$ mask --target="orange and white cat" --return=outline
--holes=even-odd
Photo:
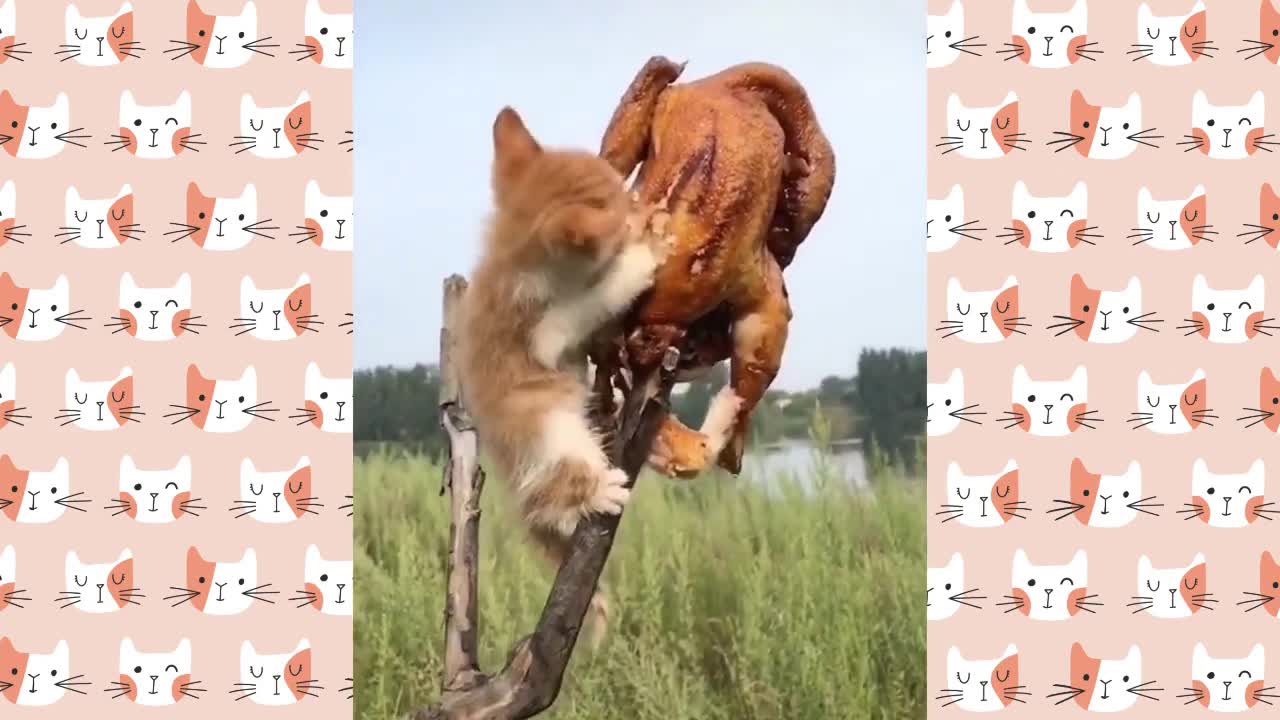
[[[1088,220],[1088,196],[1086,184],[1078,181],[1068,196],[1033,196],[1022,181],[1018,181],[1013,190],[1011,227],[1006,229],[1008,234],[999,237],[1008,237],[1006,245],[1016,243],[1034,252],[1059,253],[1073,249],[1082,244],[1095,245],[1094,239],[1100,238],[1096,226],[1090,226]]]
[[[1259,193],[1259,224],[1249,223],[1244,224],[1244,229],[1237,237],[1248,238],[1244,244],[1250,244],[1260,239],[1264,240],[1273,250],[1280,246],[1280,196],[1269,183],[1263,183]]]
[[[0,636],[0,667],[6,670],[0,676],[0,696],[17,706],[48,706],[60,702],[69,691],[82,695],[87,694],[78,687],[89,684],[81,679],[83,675],[73,675],[70,666],[70,648],[65,640],[58,641],[52,652],[43,654],[31,652],[19,651],[8,636]]]
[[[139,287],[130,273],[124,273],[120,282],[118,315],[106,326],[114,329],[113,334],[123,332],[139,340],[151,342],[161,342],[173,340],[187,332],[199,334],[197,328],[205,326],[198,322],[200,316],[192,316],[192,291],[190,274],[183,273],[173,286],[153,288]]]
[[[1016,277],[1010,275],[999,287],[989,290],[966,290],[954,276],[948,280],[946,298],[946,318],[942,320],[936,330],[943,340],[954,336],[968,343],[984,344],[1001,342],[1015,334],[1022,335],[1027,334],[1021,328],[1026,326],[1025,317],[1020,314],[1019,287]]]
[[[29,55],[30,51],[23,49],[26,43],[18,41],[17,30],[16,0],[0,0],[0,64],[4,64],[8,60],[14,60],[18,62],[25,62],[24,55]]]
[[[1140,373],[1137,384],[1137,408],[1128,421],[1132,429],[1149,428],[1151,432],[1162,434],[1182,434],[1204,427],[1212,427],[1217,417],[1207,403],[1207,379],[1203,369],[1197,369],[1189,381],[1182,383],[1156,384],[1145,370]]]
[[[1183,250],[1191,248],[1206,240],[1212,241],[1216,232],[1208,221],[1206,192],[1203,185],[1197,185],[1192,191],[1190,197],[1167,200],[1156,200],[1145,186],[1139,190],[1137,214],[1138,219],[1130,238],[1134,240],[1133,245],[1143,245],[1159,250]]]
[[[233,502],[230,511],[237,519],[248,516],[259,522],[271,524],[279,524],[295,522],[307,514],[317,515],[315,508],[322,507],[313,490],[313,476],[311,462],[305,455],[291,468],[283,470],[259,471],[251,459],[246,458],[241,462],[239,482],[239,498]]]
[[[185,698],[199,699],[203,689],[198,688],[200,681],[192,679],[192,648],[190,640],[183,638],[171,652],[140,652],[128,636],[121,641],[119,653],[119,679],[106,689],[108,693],[113,693],[112,699],[126,698],[137,705],[155,707],[172,705]]]
[[[125,90],[120,98],[118,133],[107,144],[116,146],[141,159],[168,159],[176,157],[185,151],[199,152],[199,146],[206,143],[198,139],[202,134],[192,132],[193,118],[191,94],[185,90],[171,104],[143,106],[137,103],[131,91]]]
[[[0,185],[0,248],[11,242],[18,244],[25,244],[24,238],[29,238],[32,234],[26,231],[27,225],[17,223],[17,189],[13,180],[8,180]]]
[[[1023,549],[1019,547],[1015,552],[1012,562],[1011,590],[1004,605],[1010,611],[1015,611],[1033,620],[1050,621],[1065,621],[1081,612],[1096,613],[1092,608],[1103,604],[1096,600],[1097,594],[1088,591],[1088,559],[1084,550],[1078,550],[1067,565],[1036,565],[1031,563]]]
[[[1142,681],[1142,658],[1138,645],[1131,646],[1124,657],[1113,659],[1096,658],[1088,655],[1079,642],[1072,644],[1069,661],[1070,675],[1068,683],[1054,685],[1057,691],[1048,695],[1058,706],[1072,700],[1080,708],[1088,712],[1107,713],[1127,711],[1134,706],[1139,698],[1150,700],[1159,700],[1153,695],[1163,688],[1153,687],[1153,681]]]
[[[48,159],[60,154],[67,144],[83,148],[87,147],[81,142],[90,136],[78,134],[84,128],[72,128],[70,120],[70,102],[66,93],[59,93],[49,107],[19,104],[8,90],[0,91],[0,146],[9,156],[21,159]]]
[[[315,544],[308,546],[305,552],[303,573],[304,577],[304,586],[291,601],[302,603],[297,607],[309,607],[326,615],[351,616],[353,612],[353,562],[349,560],[339,561],[324,558]]]
[[[1013,372],[1011,406],[1006,416],[998,418],[997,422],[1005,423],[1005,429],[1017,427],[1033,436],[1052,437],[1066,436],[1080,429],[1096,429],[1095,423],[1101,421],[1096,410],[1088,410],[1088,375],[1085,366],[1078,366],[1069,378],[1059,381],[1038,380],[1031,377],[1022,365],[1018,365]]]
[[[1207,566],[1203,554],[1197,553],[1189,565],[1175,568],[1155,568],[1146,554],[1140,556],[1137,571],[1137,591],[1128,605],[1134,614],[1144,612],[1156,618],[1173,619],[1189,617],[1203,609],[1210,609],[1217,602],[1209,591],[1207,581]]]
[[[61,608],[74,607],[86,613],[96,614],[117,612],[129,605],[140,606],[139,598],[145,598],[137,584],[133,553],[126,547],[115,560],[102,563],[83,563],[75,551],[68,551],[65,562],[64,591],[54,600]]]
[[[1083,157],[1108,160],[1116,160],[1129,157],[1140,146],[1159,148],[1156,142],[1161,136],[1149,134],[1156,130],[1142,126],[1142,102],[1137,92],[1131,93],[1124,105],[1120,106],[1095,105],[1088,102],[1082,92],[1076,90],[1071,94],[1069,110],[1069,131],[1054,131],[1058,138],[1049,143],[1058,153],[1073,147]]]
[[[1245,46],[1239,49],[1238,53],[1249,53],[1243,58],[1249,61],[1262,56],[1267,63],[1274,65],[1280,64],[1280,5],[1274,0],[1260,0],[1260,11],[1257,38],[1245,38]]]
[[[173,608],[187,603],[200,612],[211,615],[238,615],[248,610],[256,600],[274,605],[274,601],[265,596],[279,593],[270,589],[271,583],[258,584],[258,566],[255,550],[247,548],[239,561],[214,561],[205,559],[198,549],[192,545],[186,553],[185,584],[181,587],[169,587],[176,593],[163,599],[172,602]]]
[[[241,646],[239,665],[239,680],[230,691],[237,701],[246,698],[259,705],[278,706],[295,704],[307,697],[316,698],[322,688],[315,679],[310,642],[304,637],[292,651],[276,654],[260,654],[248,639]]]
[[[1014,0],[1012,15],[1012,41],[1006,45],[1009,49],[1000,52],[1007,59],[1016,58],[1031,67],[1052,69],[1068,67],[1082,59],[1097,60],[1093,56],[1102,52],[1097,46],[1098,42],[1090,42],[1087,35],[1088,17],[1087,0],[1078,0],[1065,12],[1044,12],[1031,10],[1027,0]]]
[[[1280,565],[1270,551],[1262,551],[1259,564],[1258,592],[1245,591],[1245,597],[1236,604],[1240,606],[1249,605],[1244,612],[1252,612],[1261,608],[1264,612],[1272,617],[1280,617]],[[0,586],[0,593],[4,590]]]
[[[83,16],[74,2],[66,6],[64,43],[56,53],[61,62],[73,59],[80,65],[95,67],[118,65],[130,59],[140,59],[145,49],[134,39],[135,29],[134,11],[131,3],[126,1],[114,14],[103,16]]]
[[[308,0],[304,16],[304,31],[305,41],[294,54],[302,55],[299,59],[309,59],[322,67],[349,70],[353,67],[354,44],[353,29],[353,13],[340,13],[326,12],[321,5],[319,0]]]
[[[182,456],[173,467],[152,470],[139,468],[128,454],[121,459],[119,474],[119,496],[108,508],[115,515],[126,514],[129,518],[145,524],[168,524],[186,515],[198,516],[197,510],[202,510],[200,498],[192,498],[192,464],[189,456]]]
[[[1258,390],[1259,408],[1246,407],[1242,409],[1250,413],[1236,420],[1245,423],[1245,428],[1250,428],[1261,423],[1265,429],[1273,433],[1280,433],[1280,378],[1269,368],[1263,367],[1260,372]]]
[[[197,0],[189,0],[187,10],[185,40],[170,40],[175,46],[165,51],[173,61],[188,56],[198,64],[206,68],[217,69],[237,68],[246,64],[256,54],[273,57],[270,48],[279,48],[278,44],[270,43],[271,37],[258,37],[258,15],[255,3],[249,0],[237,15],[213,15],[202,10]]]
[[[236,155],[248,151],[255,157],[267,159],[279,159],[295,157],[304,151],[318,149],[317,143],[322,142],[312,125],[312,102],[307,92],[302,91],[294,103],[283,106],[260,106],[251,95],[245,94],[241,100],[239,133],[231,144]]]
[[[306,368],[304,380],[304,407],[298,409],[300,415],[290,416],[300,425],[309,423],[324,432],[341,433],[351,433],[353,422],[353,379],[349,377],[332,377],[323,375],[316,363],[310,362]]]
[[[349,195],[345,196],[327,195],[321,191],[319,185],[314,180],[307,183],[305,190],[304,205],[305,223],[294,236],[300,237],[297,243],[308,242],[326,250],[345,252],[350,252],[353,246],[354,232],[353,197]]]
[[[67,508],[82,512],[87,512],[78,505],[89,502],[81,492],[72,492],[69,463],[65,458],[59,458],[50,470],[37,471],[17,467],[8,455],[0,455],[0,514],[12,521],[31,524],[45,524],[59,520]]]
[[[24,602],[29,602],[32,598],[25,596],[26,590],[18,588],[16,583],[17,569],[17,563],[16,550],[11,544],[0,550],[0,612],[11,607],[21,609],[25,608]]]
[[[275,408],[269,407],[271,401],[258,401],[257,373],[252,365],[247,367],[239,378],[206,378],[194,363],[187,369],[185,405],[170,405],[175,410],[164,417],[172,419],[173,425],[188,420],[197,428],[206,432],[219,433],[231,433],[244,431],[254,419],[274,421],[267,413],[276,412]]]
[[[1210,527],[1227,528],[1241,528],[1253,523],[1260,517],[1270,521],[1270,504],[1265,499],[1266,472],[1263,460],[1258,458],[1244,473],[1223,473],[1211,472],[1203,458],[1198,458],[1193,465],[1191,483],[1191,501],[1180,513],[1184,519],[1198,518]]]
[[[1260,334],[1268,336],[1280,328],[1267,324],[1264,310],[1265,302],[1265,288],[1263,275],[1255,275],[1247,287],[1240,289],[1222,289],[1210,287],[1203,274],[1197,274],[1193,281],[1191,307],[1191,317],[1178,329],[1187,331],[1186,335],[1197,334],[1213,343],[1226,344],[1244,343]]]
[[[1179,15],[1155,16],[1146,2],[1138,6],[1137,41],[1132,45],[1129,55],[1133,62],[1146,60],[1155,65],[1164,66],[1178,66],[1190,64],[1202,58],[1213,58],[1218,48],[1208,38],[1207,14],[1203,0],[1197,0],[1188,12]]]
[[[1252,95],[1247,104],[1239,106],[1212,105],[1203,91],[1197,91],[1192,99],[1192,111],[1191,134],[1179,145],[1184,145],[1186,153],[1197,149],[1205,156],[1215,159],[1243,159],[1253,155],[1260,150],[1270,153],[1277,143],[1265,129],[1265,96],[1260,89]]]
[[[130,422],[139,423],[145,414],[137,400],[134,389],[134,377],[131,369],[126,367],[113,379],[98,381],[84,381],[74,368],[68,369],[65,379],[65,405],[54,418],[63,426],[71,425],[89,431],[108,431],[117,430]]]
[[[1079,458],[1073,458],[1069,472],[1069,499],[1055,499],[1057,505],[1048,511],[1057,521],[1072,516],[1080,523],[1090,527],[1113,528],[1126,526],[1135,520],[1139,513],[1155,516],[1159,514],[1150,509],[1163,506],[1154,502],[1155,496],[1142,496],[1142,469],[1137,461],[1131,461],[1122,474],[1112,475],[1091,472]]]
[[[946,67],[953,63],[963,54],[980,57],[982,53],[975,48],[985,47],[985,43],[978,42],[979,36],[966,36],[965,31],[965,13],[961,0],[954,0],[945,15],[932,15],[927,15],[926,53],[926,65],[928,69]]]
[[[1019,101],[1016,92],[1010,91],[999,105],[988,107],[969,107],[955,94],[950,95],[947,102],[945,132],[937,145],[944,156],[956,151],[960,157],[971,159],[990,159],[1003,157],[1014,150],[1025,150],[1029,141],[1019,129],[1020,123]]]
[[[971,712],[992,712],[1002,710],[1016,702],[1026,702],[1021,698],[1028,694],[1019,680],[1019,657],[1017,647],[1010,643],[998,657],[978,660],[966,659],[954,645],[948,650],[946,662],[947,679],[937,698],[944,708],[955,704],[959,710]]]
[[[1153,312],[1143,312],[1141,285],[1138,276],[1131,277],[1127,285],[1121,290],[1097,290],[1089,287],[1079,274],[1074,274],[1070,282],[1068,315],[1054,315],[1057,322],[1048,326],[1058,336],[1071,332],[1086,342],[1101,344],[1116,344],[1131,341],[1139,329],[1158,332],[1151,324],[1162,322]]]
[[[0,330],[9,337],[21,341],[42,342],[58,338],[66,327],[84,330],[84,326],[77,324],[91,318],[79,315],[80,311],[71,307],[69,281],[65,275],[59,275],[50,288],[31,288],[19,286],[8,273],[0,273]]]
[[[974,609],[981,609],[979,602],[988,598],[977,594],[980,590],[965,585],[964,564],[962,554],[955,552],[945,566],[927,568],[926,612],[928,621],[938,621],[951,618],[962,606]]]
[[[959,185],[954,185],[945,198],[931,198],[927,200],[926,246],[929,253],[943,252],[952,248],[962,239],[980,241],[979,233],[985,232],[985,228],[977,227],[978,220],[965,220],[965,205],[963,188]]]
[[[974,417],[986,414],[977,403],[966,403],[965,388],[963,374],[961,368],[955,368],[943,383],[926,383],[926,424],[927,436],[934,437],[946,435],[956,430],[963,423],[978,425],[982,423]]]
[[[84,198],[74,185],[68,187],[65,200],[64,224],[55,235],[61,244],[72,243],[85,249],[109,249],[118,247],[129,241],[140,241],[145,231],[137,221],[135,213],[135,195],[130,185],[126,184],[115,195],[99,198]]]
[[[1020,475],[1017,462],[1011,459],[995,474],[967,475],[956,462],[949,463],[946,473],[946,495],[936,515],[943,518],[941,522],[946,523],[957,519],[960,525],[978,528],[1002,527],[1014,518],[1026,519],[1027,505],[1020,495]]]
[[[230,327],[237,337],[247,334],[256,339],[271,341],[281,341],[293,339],[308,331],[319,332],[315,326],[323,324],[318,318],[312,303],[312,285],[309,275],[303,274],[290,286],[279,288],[258,288],[251,276],[245,275],[241,281],[238,313]]]
[[[0,368],[0,429],[10,424],[23,426],[25,420],[29,420],[31,416],[24,414],[28,408],[16,406],[17,384],[17,372],[13,363],[7,363]]]
[[[1241,657],[1210,656],[1204,644],[1198,642],[1192,651],[1191,687],[1187,688],[1191,697],[1185,704],[1197,703],[1211,712],[1242,712],[1252,709],[1260,702],[1270,706],[1279,698],[1267,684],[1265,677],[1265,647],[1261,644],[1254,644],[1248,655]]]

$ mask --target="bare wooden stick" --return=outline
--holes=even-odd
[[[451,494],[452,519],[446,623],[446,651],[442,701],[439,705],[417,711],[415,720],[473,720],[529,718],[549,708],[559,694],[565,671],[616,535],[621,516],[592,516],[577,525],[569,552],[558,573],[534,633],[516,642],[502,671],[491,677],[480,672],[476,658],[476,605],[479,502],[484,477],[475,461],[474,430],[454,420],[465,415],[456,378],[450,380],[445,356],[452,343],[450,310],[461,297],[466,282],[455,276],[446,281],[446,328],[442,335],[442,418],[450,439],[450,460],[445,483]],[[626,396],[620,426],[611,447],[612,460],[627,473],[629,488],[645,465],[652,443],[668,411],[668,401],[679,359],[679,351],[670,348],[659,370],[648,378],[635,378]],[[464,463],[470,451],[471,465]]]

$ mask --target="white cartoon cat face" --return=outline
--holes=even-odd
[[[65,640],[59,641],[52,652],[47,654],[18,651],[8,637],[0,636],[0,664],[18,678],[4,692],[4,697],[21,706],[49,706],[63,699],[67,691],[66,682],[73,677],[70,667],[70,650]]]
[[[84,321],[71,306],[69,282],[65,275],[59,275],[50,288],[23,288],[18,286],[8,274],[0,274],[0,331],[20,341],[44,342],[59,337],[66,326],[75,326],[77,320]]]
[[[353,21],[354,17],[352,13],[330,13],[323,10],[318,0],[308,0],[304,20],[306,43],[313,51],[306,57],[324,67],[338,69],[351,69],[353,65],[354,42],[353,33]]]
[[[1198,0],[1189,12],[1181,15],[1156,16],[1145,2],[1138,6],[1137,40],[1133,47],[1131,55],[1135,60],[1147,60],[1155,65],[1168,66],[1186,65],[1203,57],[1212,57],[1212,47],[1208,42],[1205,6],[1202,1]]]
[[[353,197],[325,195],[315,181],[309,181],[305,191],[305,208],[306,228],[311,236],[304,238],[324,249],[336,251],[352,251],[354,234]]]
[[[927,568],[927,617],[929,621],[944,620],[954,615],[962,606],[975,607],[980,598],[976,596],[975,591],[964,585],[964,565],[962,556],[958,553],[954,553],[945,566]]]
[[[1255,705],[1254,693],[1260,691],[1265,685],[1265,650],[1261,644],[1255,644],[1246,657],[1211,657],[1202,643],[1197,643],[1193,651],[1191,674],[1195,691],[1200,695],[1201,703],[1207,697],[1207,709],[1212,712],[1239,712],[1248,710]]]
[[[1140,96],[1135,92],[1131,93],[1123,106],[1091,105],[1078,90],[1071,95],[1071,133],[1082,139],[1073,143],[1077,151],[1089,158],[1105,160],[1116,160],[1128,157],[1141,145],[1154,146],[1153,138],[1142,124],[1142,104]]]
[[[136,605],[139,591],[134,573],[133,554],[126,547],[115,560],[101,563],[83,563],[75,551],[71,551],[66,555],[64,592],[56,599],[61,607],[72,606],[86,613],[108,613],[118,611],[131,604]]]
[[[312,302],[312,285],[308,275],[302,274],[291,287],[264,289],[258,287],[250,276],[244,276],[241,282],[238,314],[232,327],[237,336],[247,334],[256,339],[272,341],[281,341],[295,338],[307,331],[316,332],[317,318]]]
[[[281,654],[260,654],[248,640],[242,644],[240,656],[240,681],[233,692],[238,697],[249,697],[255,704],[273,706],[293,704],[308,696],[315,697],[317,688],[314,677],[309,643],[304,637],[293,651]]]
[[[1255,326],[1264,319],[1265,286],[1262,275],[1255,275],[1247,287],[1237,290],[1214,289],[1209,286],[1205,277],[1198,274],[1193,281],[1192,296],[1192,323],[1202,336],[1215,343],[1232,344],[1243,343],[1255,336],[1258,331]]]
[[[239,378],[205,378],[193,364],[188,369],[186,402],[183,412],[191,422],[204,431],[218,433],[230,433],[243,431],[255,418],[262,417],[270,418],[269,401],[259,402],[256,370],[251,366],[246,367]]]
[[[325,559],[315,545],[309,545],[306,551],[304,563],[304,574],[305,588],[302,594],[312,600],[311,607],[329,615],[352,615],[353,599],[353,561],[337,561]]]
[[[1131,424],[1134,429],[1145,428],[1160,434],[1183,434],[1206,424],[1212,425],[1212,409],[1207,407],[1207,380],[1203,370],[1197,369],[1189,382],[1170,384],[1156,384],[1145,370],[1141,372],[1138,380],[1137,407]]]
[[[1088,399],[1088,380],[1086,367],[1078,366],[1068,379],[1060,381],[1034,380],[1022,365],[1015,367],[1012,383],[1013,414],[1017,416],[1019,424],[1026,432],[1036,436],[1063,436],[1075,431],[1083,423],[1088,424],[1084,414]]]
[[[293,157],[305,150],[318,147],[312,142],[316,135],[312,130],[312,113],[310,96],[304,90],[293,104],[281,106],[259,106],[251,95],[246,94],[241,99],[239,134],[233,146],[237,154],[247,151],[258,158],[277,159]]]
[[[11,544],[0,550],[0,609],[7,607],[10,599],[16,592],[16,550]]]
[[[128,681],[120,690],[128,693],[135,704],[146,706],[171,706],[184,697],[195,697],[199,694],[191,691],[192,651],[190,640],[183,638],[174,650],[167,652],[140,652],[129,637],[122,639],[119,655],[119,675]]]
[[[947,105],[947,127],[941,142],[944,154],[956,152],[962,157],[970,159],[989,159],[1002,157],[1015,148],[1022,137],[1019,133],[1019,109],[1017,93],[1010,91],[1001,104],[990,107],[968,107],[954,94],[949,97]]]
[[[1142,657],[1137,645],[1132,646],[1124,657],[1118,659],[1096,658],[1089,657],[1077,642],[1071,649],[1071,671],[1070,686],[1085,690],[1084,697],[1076,700],[1078,704],[1084,705],[1089,712],[1117,712],[1127,710],[1135,704],[1145,684],[1142,680]]]
[[[1245,473],[1216,473],[1211,471],[1203,459],[1197,459],[1193,465],[1191,485],[1192,505],[1200,511],[1192,515],[1212,527],[1244,527],[1258,518],[1256,507],[1264,502],[1266,474],[1263,459],[1257,459]]]
[[[183,456],[174,467],[154,470],[139,469],[131,457],[127,455],[122,458],[120,467],[119,490],[127,498],[122,498],[118,508],[112,507],[118,513],[127,513],[129,517],[141,523],[156,524],[170,523],[185,514],[184,507],[189,500],[192,487],[192,465],[189,456]]]
[[[247,458],[242,461],[239,482],[239,497],[233,508],[237,518],[248,516],[259,522],[277,524],[293,522],[308,514],[316,514],[314,508],[319,505],[312,486],[312,470],[309,458],[304,456],[290,469],[278,471],[258,471],[252,460]]]
[[[1141,282],[1136,276],[1130,278],[1126,286],[1118,290],[1096,290],[1088,287],[1081,276],[1077,275],[1072,277],[1071,292],[1070,324],[1065,322],[1063,332],[1072,330],[1088,342],[1102,344],[1116,344],[1126,342],[1133,338],[1139,329],[1148,328],[1142,323],[1150,321],[1150,315],[1143,312]]]
[[[130,240],[140,241],[142,231],[135,219],[133,190],[127,183],[113,196],[98,198],[83,198],[75,186],[70,186],[66,192],[64,224],[58,235],[62,243],[73,243],[80,247],[90,249],[109,249],[117,247]]]
[[[1019,291],[1017,279],[1010,275],[999,288],[991,290],[969,291],[962,287],[959,280],[954,277],[949,279],[947,287],[947,316],[938,329],[944,339],[955,336],[966,342],[983,344],[999,342],[1015,334],[1026,334],[1018,328],[1026,324],[1019,312]]]
[[[950,647],[947,656],[947,678],[944,687],[940,692],[943,706],[955,705],[958,709],[970,712],[990,712],[1002,710],[1019,698],[1019,662],[1017,647],[1011,643],[998,658],[978,660],[967,660],[956,647]]]
[[[173,241],[190,239],[199,247],[212,251],[233,251],[245,247],[255,238],[274,239],[274,231],[279,230],[270,219],[259,219],[256,187],[252,184],[246,185],[238,197],[215,197],[205,195],[195,182],[188,184],[185,223],[171,223],[179,228],[170,233],[181,235]]]
[[[212,15],[205,12],[193,0],[188,12],[186,44],[179,49],[188,49],[196,60],[206,68],[221,69],[242,67],[257,53],[267,54],[273,51],[274,43],[266,42],[271,38],[260,38],[258,34],[258,14],[254,2],[248,1],[237,15]]]
[[[16,13],[16,0],[4,0],[0,5],[0,63],[12,58],[3,57],[3,49],[10,46],[17,36]]]
[[[1172,568],[1155,568],[1145,554],[1141,556],[1138,563],[1137,592],[1134,597],[1134,612],[1145,612],[1157,618],[1168,619],[1188,617],[1206,606],[1205,599],[1210,598],[1207,582],[1207,568],[1202,554],[1197,554],[1188,566]]]
[[[313,362],[308,365],[305,376],[305,412],[309,414],[309,421],[324,432],[352,433],[353,395],[353,379],[349,377],[329,377],[322,375],[318,366]]]
[[[64,43],[58,54],[59,59],[75,59],[80,65],[98,67],[120,64],[130,58],[137,59],[141,57],[140,45],[134,41],[134,19],[132,4],[126,1],[118,11],[110,15],[89,17],[83,16],[75,4],[69,4],[66,9]]]
[[[957,60],[967,39],[965,32],[964,10],[961,0],[954,0],[945,15],[927,15],[927,34],[926,38],[927,68],[930,69],[948,66]]]
[[[1070,502],[1061,502],[1061,506],[1052,510],[1072,515],[1079,521],[1091,527],[1112,528],[1125,526],[1134,521],[1139,513],[1151,514],[1148,509],[1155,499],[1142,496],[1142,466],[1136,461],[1131,461],[1122,474],[1091,473],[1078,458],[1072,461],[1070,472]]]
[[[69,464],[65,458],[59,458],[53,468],[44,471],[19,469],[7,455],[0,455],[0,512],[6,517],[20,523],[39,524],[49,523],[61,518],[67,508],[82,510],[79,506],[87,501],[77,492],[73,492],[70,480]]]
[[[1014,553],[1012,565],[1012,585],[1014,596],[1023,602],[1017,609],[1034,620],[1059,621],[1068,619],[1080,611],[1082,599],[1087,593],[1087,556],[1083,550],[1077,551],[1067,565],[1033,565],[1021,548]]]
[[[939,514],[945,523],[956,519],[963,526],[985,528],[1001,526],[1013,519],[1026,517],[1020,511],[1024,509],[1020,496],[1019,470],[1015,461],[1009,460],[1000,472],[992,474],[966,475],[958,464],[953,462],[948,465],[946,479],[947,492]]]
[[[1023,246],[1033,251],[1051,253],[1064,252],[1083,242],[1093,244],[1088,237],[1091,233],[1086,233],[1088,210],[1087,186],[1079,181],[1067,197],[1044,197],[1031,195],[1024,183],[1020,181],[1014,187],[1012,201],[1012,217],[1014,226],[1022,236],[1018,239]]]
[[[16,420],[27,419],[25,416],[17,415],[20,411],[16,406],[17,382],[17,372],[13,363],[6,363],[0,369],[0,428],[12,421],[17,424]]]
[[[1063,68],[1073,63],[1079,58],[1078,49],[1086,40],[1088,15],[1086,0],[1079,0],[1066,12],[1053,13],[1032,11],[1025,0],[1015,0],[1012,17],[1012,32],[1015,44],[1024,48],[1020,60],[1035,68]]]
[[[239,561],[210,561],[204,559],[195,547],[188,549],[187,564],[187,592],[197,594],[188,600],[196,609],[211,615],[235,615],[245,612],[256,599],[254,593],[267,588],[270,584],[260,587],[258,583],[258,567],[255,550],[248,548]]]
[[[971,222],[966,222],[965,215],[964,192],[961,186],[955,184],[945,198],[927,200],[926,244],[928,252],[943,252],[953,247],[963,238],[973,238],[973,234],[976,230]]]
[[[126,367],[113,379],[98,381],[83,381],[74,368],[68,369],[65,380],[65,406],[57,418],[64,425],[74,425],[79,428],[92,431],[107,431],[119,429],[129,422],[140,422],[139,418],[142,414],[134,392],[134,380],[131,369]]]
[[[1189,197],[1170,200],[1156,200],[1145,186],[1140,189],[1138,197],[1138,223],[1135,229],[1136,243],[1159,250],[1184,250],[1192,247],[1208,237],[1211,227],[1208,223],[1206,190],[1203,185],[1198,185]]]
[[[955,430],[963,422],[980,424],[973,416],[982,414],[976,404],[970,405],[965,402],[964,378],[961,370],[956,367],[943,383],[927,383],[927,433],[929,437],[946,435]]]
[[[30,232],[25,232],[26,226],[17,224],[17,194],[16,185],[12,179],[0,184],[0,247],[12,241],[21,244],[25,243],[24,239],[30,236]]]
[[[77,133],[77,129],[70,123],[70,103],[66,93],[59,93],[53,103],[47,106],[22,105],[6,90],[0,92],[0,133],[13,139],[0,146],[0,152],[5,152],[20,159],[47,159],[60,154],[67,144],[74,144],[83,148],[85,135]]]
[[[1197,91],[1192,100],[1192,134],[1202,142],[1197,149],[1215,159],[1241,159],[1253,154],[1257,148],[1253,140],[1265,133],[1265,98],[1261,90],[1254,93],[1246,105],[1236,106],[1212,105],[1203,91]]]
[[[126,273],[121,277],[119,298],[120,318],[116,331],[124,331],[142,341],[165,341],[174,339],[187,330],[187,323],[191,320],[192,298],[191,277],[184,272],[172,287],[156,288],[143,288],[138,286],[130,273]]]
[[[192,124],[192,103],[190,94],[186,91],[182,92],[173,104],[154,106],[138,105],[131,91],[125,90],[121,97],[119,119],[122,136],[131,140],[126,147],[127,151],[145,159],[165,159],[174,157],[189,148],[190,141]]]

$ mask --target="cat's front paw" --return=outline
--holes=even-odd
[[[590,512],[611,515],[620,515],[629,498],[632,491],[626,487],[628,478],[625,472],[619,468],[610,468],[598,477],[595,493],[588,502],[587,508]]]

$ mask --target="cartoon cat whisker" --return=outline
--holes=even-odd
[[[258,54],[270,57],[276,57],[273,53],[267,51],[263,48],[277,48],[282,47],[278,44],[266,43],[272,39],[271,35],[253,40],[247,43],[241,45],[242,48]]]
[[[350,136],[345,140],[343,140],[338,143],[340,146],[345,145],[347,146],[346,152],[352,152],[353,148],[353,131],[349,130],[345,131],[345,135]]]
[[[23,420],[30,420],[32,416],[26,415],[21,413],[29,409],[25,407],[16,407],[10,410],[5,411],[3,417],[9,423],[22,427],[24,426]]]
[[[22,231],[28,226],[24,225],[15,225],[5,229],[3,233],[5,241],[10,241],[19,244],[26,244],[21,238],[26,237],[31,237],[31,233]]]
[[[1246,38],[1243,42],[1250,43],[1235,51],[1238,53],[1251,53],[1244,58],[1246,61],[1254,59],[1265,54],[1274,48],[1275,44],[1254,39]]]
[[[246,225],[241,228],[244,232],[266,239],[275,239],[275,236],[266,231],[275,231],[281,229],[276,226],[268,226],[263,224],[273,222],[268,218]]]
[[[176,60],[189,55],[201,48],[200,44],[188,42],[184,40],[172,39],[168,41],[176,46],[162,51],[164,54],[177,53],[169,59]]]
[[[274,418],[259,414],[261,413],[278,412],[278,408],[267,407],[272,402],[268,400],[242,409],[241,412],[248,414],[256,418],[262,419],[274,422]]]
[[[1057,691],[1047,694],[1046,698],[1050,699],[1057,698],[1062,698],[1053,704],[1060,705],[1075,699],[1079,695],[1085,692],[1083,688],[1079,688],[1070,685],[1054,683],[1053,687],[1058,689]]]
[[[200,409],[179,405],[170,404],[170,407],[178,409],[174,412],[163,415],[166,418],[178,418],[170,424],[176,424],[189,419],[200,412]]]
[[[1050,140],[1045,143],[1051,147],[1056,145],[1060,147],[1055,148],[1055,153],[1063,151],[1074,147],[1085,140],[1084,136],[1065,131],[1053,131],[1053,135],[1060,136],[1055,140]]]

